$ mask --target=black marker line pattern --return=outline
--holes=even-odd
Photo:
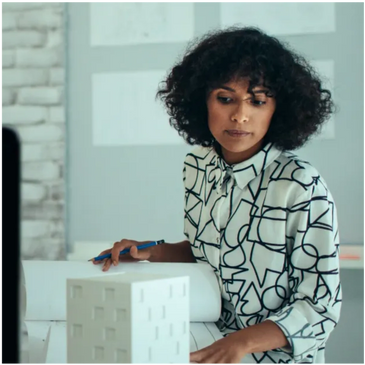
[[[207,330],[210,334],[212,337],[214,341],[218,341],[217,340],[214,336],[209,328],[205,322],[203,323]]]
[[[213,267],[221,285],[223,304],[219,327],[226,334],[269,319],[275,322],[285,334],[291,347],[274,350],[262,353],[252,354],[252,360],[257,363],[324,362],[325,342],[338,321],[341,307],[342,294],[339,276],[339,240],[336,207],[325,182],[316,169],[293,154],[277,150],[272,144],[268,144],[257,154],[250,159],[239,164],[230,166],[211,148],[198,147],[186,156],[183,172],[185,191],[185,209],[184,232],[191,244],[192,250],[197,261],[206,262]]]

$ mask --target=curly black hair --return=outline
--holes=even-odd
[[[288,45],[254,27],[232,27],[210,32],[189,44],[181,62],[176,63],[163,82],[165,86],[157,91],[156,97],[163,101],[170,117],[169,122],[189,144],[207,147],[214,146],[215,141],[208,126],[207,97],[212,90],[225,83],[242,78],[248,78],[250,94],[255,86],[262,85],[268,88],[276,100],[276,108],[267,133],[264,138],[264,143],[272,142],[279,150],[293,150],[302,146],[308,141],[309,137],[319,132],[319,127],[328,119],[335,108],[330,91],[321,87],[321,79],[314,69],[302,56],[290,49]]]

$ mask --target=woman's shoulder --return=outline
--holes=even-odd
[[[297,155],[291,152],[282,152],[271,165],[269,170],[270,178],[270,182],[275,187],[297,196],[306,193],[311,194],[314,190],[322,195],[328,195],[328,188],[325,180],[318,170],[308,161],[301,158]]]
[[[187,154],[185,158],[185,164],[190,162],[194,160],[196,161],[199,160],[201,165],[202,164],[207,164],[211,162],[215,157],[215,154],[212,147],[207,147],[197,146],[194,148],[188,153]]]
[[[316,168],[308,161],[303,159],[297,155],[291,152],[285,151],[280,154],[276,160],[277,164],[277,169],[279,169],[281,176],[292,176],[296,178],[304,179],[310,176],[319,176],[320,174]]]

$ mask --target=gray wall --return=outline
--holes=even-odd
[[[91,74],[101,72],[116,72],[131,70],[169,69],[179,54],[183,51],[185,44],[163,44],[117,47],[89,47],[89,7],[87,3],[69,3],[68,52],[68,104],[67,129],[68,151],[66,172],[68,203],[67,221],[68,245],[80,240],[115,240],[125,237],[140,239],[157,239],[161,237],[173,242],[183,239],[182,231],[183,213],[183,190],[181,173],[184,156],[192,148],[187,145],[176,146],[96,147],[92,145],[91,84]],[[310,59],[333,59],[335,63],[335,101],[341,106],[336,118],[336,138],[331,140],[314,141],[296,152],[302,157],[309,160],[325,178],[334,197],[338,208],[341,242],[345,244],[363,244],[363,18],[363,3],[336,3],[336,33],[280,37]],[[218,3],[197,3],[195,15],[196,35],[218,26]]]
[[[89,47],[89,7],[87,3],[68,3],[68,92],[67,138],[68,142],[66,175],[67,181],[67,240],[69,247],[76,241],[114,241],[124,238],[143,240],[164,238],[169,243],[183,240],[183,199],[182,166],[185,155],[191,150],[191,145],[169,146],[96,147],[92,145],[91,84],[91,74],[101,72],[119,72],[129,70],[169,69],[186,44],[162,44],[116,47]],[[335,119],[336,138],[332,140],[315,140],[297,152],[302,157],[309,160],[325,178],[337,204],[341,239],[342,244],[363,244],[363,164],[363,7],[362,3],[336,3],[336,33],[279,37],[311,60],[333,59],[335,63],[335,102],[341,107]],[[363,362],[363,270],[343,270],[344,302],[342,318],[338,328],[328,342],[327,362]],[[218,3],[195,3],[195,36],[219,26],[219,12]]]

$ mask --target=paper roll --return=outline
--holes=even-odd
[[[23,261],[27,291],[27,299],[26,320],[43,320],[66,321],[66,282],[68,278],[77,278],[112,275],[124,272],[135,272],[177,276],[190,276],[190,322],[213,322],[218,320],[221,312],[221,297],[219,285],[214,271],[208,264],[186,263],[124,263],[112,268],[106,273],[102,272],[101,265],[94,265],[88,262],[64,261]]]

